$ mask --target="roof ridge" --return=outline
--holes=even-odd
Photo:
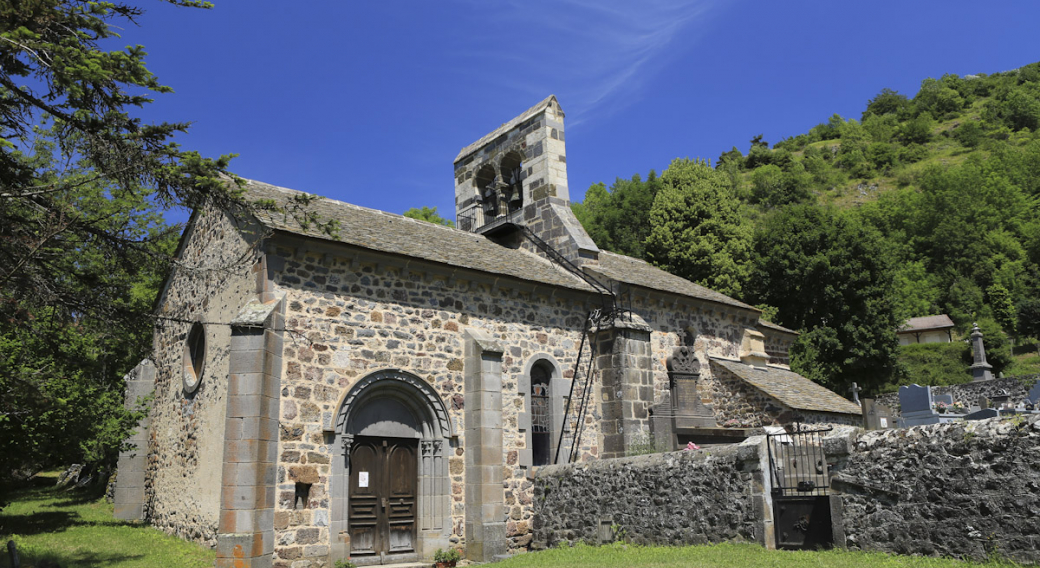
[[[314,205],[319,207],[323,204],[333,211],[338,210],[343,213],[363,215],[376,222],[371,224],[410,222],[419,231],[440,230],[448,231],[443,240],[437,235],[425,235],[426,239],[442,240],[457,247],[467,248],[471,245],[485,251],[484,256],[498,249],[502,249],[503,254],[518,255],[526,259],[501,257],[498,262],[509,264],[537,263],[545,272],[541,279],[532,274],[523,275],[511,270],[485,262],[470,263],[451,258],[447,254],[420,255],[413,251],[392,250],[380,246],[371,240],[371,231],[359,238],[350,231],[351,227],[343,227],[349,234],[341,235],[320,234],[314,231],[292,226],[278,221],[267,211],[259,211],[254,217],[263,225],[278,230],[385,252],[407,255],[437,263],[520,279],[574,288],[586,291],[593,291],[591,287],[575,275],[562,269],[550,260],[523,248],[512,249],[498,244],[484,236],[455,228],[411,218],[398,214],[370,208],[326,197],[243,177],[247,183],[247,199],[250,192],[256,192],[258,198],[270,198],[265,192],[279,194],[288,198],[295,194],[308,195],[316,197]],[[408,232],[397,226],[379,230],[389,230],[391,234]],[[555,274],[558,281],[546,280],[544,276],[550,272]]]
[[[290,188],[279,186],[256,180],[245,178],[241,178],[246,180],[247,184],[256,184],[265,186],[286,193],[293,193],[306,195],[321,199],[322,201],[334,203],[338,205],[345,206],[358,210],[381,215],[394,219],[401,219],[417,223],[424,223],[430,226],[451,231],[480,239],[484,238],[479,235],[458,229],[458,228],[413,218],[400,214],[359,205],[352,203],[316,194]]]

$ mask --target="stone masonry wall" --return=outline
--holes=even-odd
[[[596,461],[589,463],[549,466],[539,470],[535,479],[534,497],[536,504],[534,548],[550,547],[560,543],[588,542],[592,544],[620,540],[641,544],[678,545],[728,541],[763,541],[765,529],[758,521],[763,503],[755,496],[762,491],[763,467],[760,437],[743,444],[713,447],[709,450],[684,451]]]
[[[519,414],[527,410],[516,385],[528,362],[539,355],[551,355],[564,377],[571,378],[587,308],[572,297],[538,295],[485,283],[429,276],[416,267],[407,269],[280,247],[269,262],[285,263],[275,284],[287,294],[286,320],[277,503],[275,516],[276,562],[327,556],[329,539],[329,483],[331,451],[321,425],[338,411],[337,404],[355,382],[374,372],[389,368],[401,369],[427,380],[442,397],[459,437],[449,456],[452,510],[452,545],[464,545],[464,456],[466,451],[463,388],[464,332],[468,326],[485,330],[505,347],[502,367],[504,496],[508,538],[512,549],[530,542],[531,505],[529,471],[520,467],[517,457],[526,444],[518,423]],[[315,479],[307,509],[293,510],[295,481],[303,476]],[[598,456],[598,416],[592,413],[583,436],[583,454]]]
[[[744,328],[752,325],[758,316],[748,312],[720,310],[716,305],[698,302],[685,302],[675,305],[670,302],[655,303],[644,298],[636,297],[633,308],[653,329],[651,337],[655,395],[653,403],[658,404],[666,400],[669,382],[666,363],[676,347],[680,345],[685,331],[690,328],[696,335],[694,349],[700,363],[700,378],[698,382],[698,391],[704,403],[712,408],[718,426],[742,427],[757,426],[767,422],[766,417],[777,402],[739,379],[727,380],[708,362],[711,356],[738,359]]]
[[[161,300],[154,343],[156,372],[155,395],[150,416],[149,451],[146,478],[146,516],[153,525],[169,533],[215,547],[221,493],[227,384],[231,332],[229,323],[249,298],[255,296],[257,261],[258,255],[227,216],[211,213],[197,216],[185,243],[179,263]],[[194,321],[203,322],[206,338],[206,359],[200,385],[193,394],[185,394],[182,385],[185,340]]]
[[[723,368],[713,366],[716,379],[712,384],[715,389],[711,395],[716,402],[715,412],[720,426],[743,428],[785,424],[795,422],[806,424],[836,424],[858,426],[862,425],[862,416],[835,413],[795,410],[762,391],[751,386],[746,382]]]
[[[1029,564],[1040,562],[1040,416],[920,426],[907,429],[860,432],[839,444],[828,444],[828,458],[838,458],[832,468],[832,487],[841,491],[844,509],[844,528],[849,548],[904,554],[959,557],[981,560],[996,554]]]
[[[790,362],[789,350],[797,336],[785,333],[775,331],[764,326],[757,327],[763,334],[765,338],[765,350],[769,357],[768,363],[771,365],[777,365],[789,368]]]

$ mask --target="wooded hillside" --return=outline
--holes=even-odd
[[[792,353],[792,366],[803,374],[844,393],[853,380],[875,393],[912,377],[897,358],[895,329],[909,317],[949,313],[963,335],[976,320],[985,332],[989,359],[998,373],[1012,363],[1010,341],[1040,337],[1040,222],[1036,218],[1040,190],[1040,62],[1009,72],[925,79],[912,98],[885,88],[868,101],[859,119],[837,116],[771,146],[759,135],[752,138],[746,153],[734,147],[714,161],[675,159],[665,171],[591,186],[582,202],[573,205],[576,214],[599,247],[643,258],[667,270],[763,308],[768,318],[802,333]]]

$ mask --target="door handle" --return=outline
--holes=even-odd
[[[387,507],[388,503],[388,499],[385,497],[384,496],[381,500],[382,509],[385,511]]]

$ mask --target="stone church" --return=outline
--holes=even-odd
[[[331,567],[339,558],[365,565],[429,559],[437,548],[460,548],[467,559],[485,562],[526,548],[532,539],[532,479],[540,465],[617,457],[635,452],[741,440],[755,427],[789,422],[860,423],[860,407],[788,370],[787,350],[796,333],[761,319],[758,309],[631,258],[598,249],[569,209],[563,110],[551,96],[462,150],[454,161],[457,230],[252,181],[246,183],[246,198],[266,207],[236,215],[201,208],[192,214],[159,301],[153,355],[128,376],[128,401],[154,392],[150,415],[120,459],[115,513],[217,548],[217,566]]]

